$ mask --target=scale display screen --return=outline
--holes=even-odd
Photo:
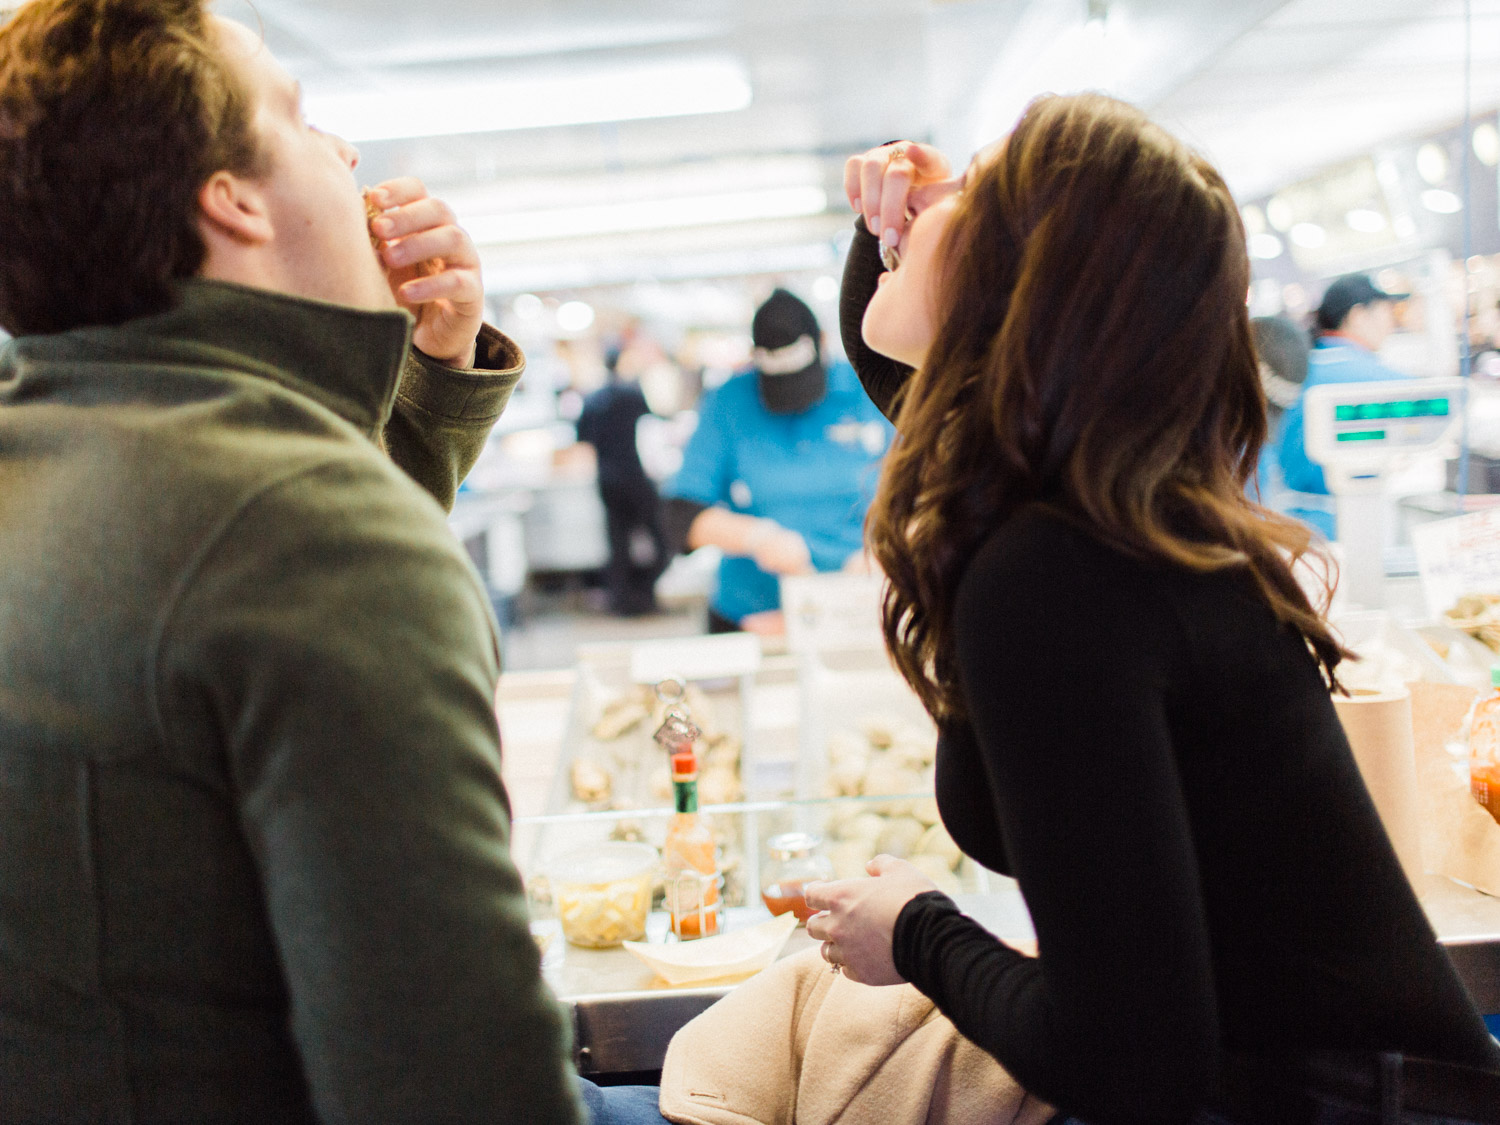
[[[1335,494],[1363,488],[1386,473],[1399,472],[1423,458],[1453,449],[1465,408],[1466,385],[1459,379],[1426,377],[1364,382],[1318,384],[1307,389],[1304,397],[1305,447],[1310,460],[1323,466],[1331,489]]]
[[[1336,405],[1335,410],[1335,422],[1342,422],[1429,417],[1447,417],[1450,412],[1450,399],[1441,397]],[[1338,440],[1372,440],[1366,435],[1340,435]]]

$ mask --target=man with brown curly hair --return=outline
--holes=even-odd
[[[445,526],[444,511],[522,372],[520,350],[482,322],[478,252],[447,209],[412,179],[378,185],[368,220],[350,146],[303,121],[296,85],[251,31],[205,13],[202,0],[34,0],[0,31],[0,323],[15,339],[0,352],[0,1118],[4,1121],[576,1121],[581,1111],[567,1062],[567,1026],[540,976],[519,877],[508,853],[509,819],[493,706],[498,635],[480,581]]]

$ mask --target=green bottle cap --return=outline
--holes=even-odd
[[[1500,687],[1500,665],[1495,665],[1491,667],[1490,675],[1492,686]]]

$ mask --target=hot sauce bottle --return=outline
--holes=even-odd
[[[666,876],[666,900],[672,933],[684,941],[719,933],[722,907],[717,849],[713,834],[698,812],[697,758],[690,748],[672,754],[671,764],[675,812],[669,825],[662,853]]]

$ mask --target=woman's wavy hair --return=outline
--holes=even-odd
[[[1204,572],[1244,567],[1278,618],[1301,632],[1331,684],[1345,651],[1293,575],[1293,564],[1311,549],[1306,526],[1252,503],[1245,490],[1266,435],[1266,412],[1246,305],[1250,268],[1238,209],[1218,172],[1133,107],[1102,95],[1045,96],[1033,102],[998,153],[973,168],[941,248],[943,279],[934,298],[938,329],[924,365],[908,381],[899,404],[899,441],[888,459],[869,521],[871,548],[888,577],[882,617],[887,644],[898,668],[940,722],[966,714],[956,668],[953,615],[958,584],[980,543],[1023,504],[1044,502],[1123,552]]]

